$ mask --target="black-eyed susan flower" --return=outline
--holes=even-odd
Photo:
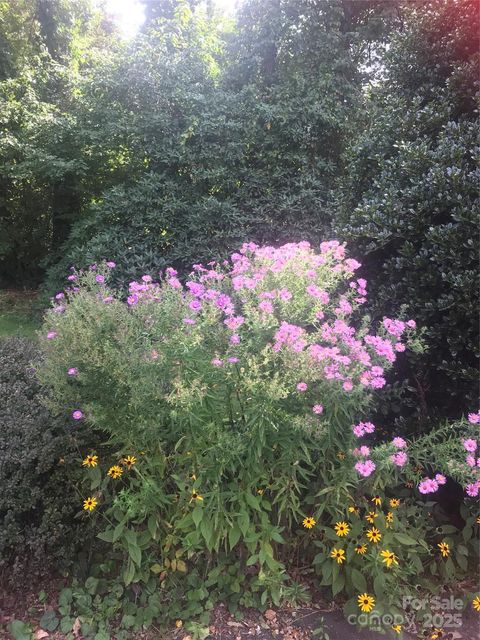
[[[338,564],[342,564],[345,560],[346,559],[345,555],[345,551],[342,549],[338,549],[334,548],[331,552],[330,557],[337,561]]]
[[[373,543],[377,543],[381,540],[382,536],[382,535],[378,529],[374,527],[373,527],[366,532],[366,536],[369,540],[369,541]]]
[[[480,596],[476,596],[473,600],[472,603],[472,607],[478,612],[480,612]]]
[[[204,500],[202,496],[195,490],[193,490],[191,494],[191,497],[190,502],[195,501],[202,501]]]
[[[93,511],[96,507],[98,503],[97,499],[94,497],[89,497],[83,501],[83,509],[87,511]]]
[[[125,467],[130,470],[136,463],[137,461],[136,457],[132,455],[129,455],[122,459],[121,462]]]
[[[442,629],[438,628],[433,628],[431,632],[430,633],[429,640],[438,640],[444,636],[444,633]]]
[[[114,465],[109,468],[107,475],[113,479],[117,479],[120,478],[123,473],[123,469],[118,465]]]
[[[387,566],[387,568],[391,568],[392,564],[398,565],[398,561],[397,558],[394,553],[386,549],[386,550],[381,551],[380,554],[382,556],[383,560],[382,560]]]
[[[375,603],[375,599],[367,593],[364,593],[359,595],[357,599],[358,605],[362,612],[368,613],[373,610]]]
[[[345,457],[345,453],[343,451],[339,451],[337,454],[337,458],[340,460],[344,460],[346,456]]]
[[[84,460],[82,462],[82,466],[92,467],[96,467],[98,463],[98,456],[96,455],[91,454],[86,456]]]
[[[476,520],[476,524],[480,525],[480,516],[477,516]]]
[[[353,505],[348,507],[348,511],[349,513],[353,513],[358,514],[359,512],[359,508]]]
[[[402,625],[398,624],[394,624],[393,626],[392,624],[392,629],[395,633],[400,634],[402,630]]]
[[[394,518],[393,513],[394,512],[387,512],[386,517],[386,522],[391,523],[392,523]]]
[[[375,496],[371,498],[371,502],[373,502],[376,506],[380,506],[382,504],[382,500],[380,496]]]
[[[350,531],[349,527],[347,523],[343,521],[335,523],[335,531],[337,536],[342,537],[348,535],[349,531]]]
[[[367,549],[367,545],[363,544],[356,546],[355,548],[355,552],[360,555],[362,555],[366,553]]]
[[[307,529],[311,529],[315,526],[316,522],[316,520],[312,517],[305,517],[303,520],[303,526]]]
[[[445,542],[442,542],[437,544],[438,547],[443,558],[444,557],[448,557],[450,553],[450,551],[449,544]]]
[[[393,508],[397,508],[400,504],[400,499],[395,498],[391,498],[389,502],[390,507]]]
[[[375,520],[378,516],[378,513],[374,512],[369,512],[365,517],[368,522],[372,524],[376,523],[375,522]]]

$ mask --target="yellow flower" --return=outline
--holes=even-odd
[[[202,501],[204,500],[203,497],[194,490],[193,490],[191,495],[191,499],[190,502],[194,500],[198,501]]]
[[[480,517],[479,515],[476,519],[476,524],[479,524],[480,526]]]
[[[371,500],[376,506],[380,506],[382,502],[382,500],[380,496],[374,496]]]
[[[355,548],[355,552],[360,555],[361,555],[365,554],[367,550],[367,546],[365,544],[361,544]]]
[[[343,522],[337,522],[335,525],[335,531],[337,536],[342,537],[348,535],[349,531],[350,531],[349,527],[347,523],[342,521]]]
[[[392,629],[395,633],[400,634],[402,629],[402,625],[398,624],[394,625],[392,625]]]
[[[334,548],[331,552],[330,557],[336,560],[338,564],[342,564],[345,560],[345,551],[342,549],[338,549]]]
[[[373,610],[375,603],[374,598],[366,593],[362,593],[364,594],[359,595],[357,601],[358,599],[358,605],[362,612],[368,613]]]
[[[478,612],[480,612],[480,596],[476,596],[473,600],[472,603],[472,607]]]
[[[191,480],[196,481],[197,478],[195,474],[192,474],[190,477]]]
[[[450,551],[448,543],[444,542],[440,542],[442,543],[438,543],[437,545],[440,550],[442,557],[448,557],[450,553]]]
[[[94,497],[90,497],[86,499],[85,499],[83,503],[83,509],[89,511],[93,511],[97,505],[98,503],[97,499]]]
[[[395,498],[391,498],[389,502],[391,508],[397,508],[400,504],[400,500]]]
[[[136,464],[137,460],[135,456],[130,455],[126,457],[121,460],[121,463],[129,469],[129,470]]]
[[[91,454],[86,456],[86,457],[82,462],[82,466],[92,467],[96,467],[98,463],[98,456],[96,455]]]
[[[123,469],[118,465],[112,465],[114,466],[110,467],[107,473],[108,476],[114,479],[118,479],[123,473]]]
[[[182,620],[178,619],[177,621],[176,619],[175,625],[177,628],[181,628],[183,625],[183,624]]]
[[[386,550],[379,552],[383,559],[383,561],[387,566],[387,568],[390,568],[392,564],[398,565],[398,561],[397,558],[394,553],[389,551],[390,550]]]
[[[316,520],[312,517],[305,517],[303,521],[303,526],[308,529],[310,529],[314,527],[316,523]]]
[[[443,630],[438,628],[433,628],[430,635],[429,640],[437,640],[443,637]]]
[[[349,506],[348,508],[348,512],[358,514],[359,512],[359,508],[355,506]]]
[[[365,517],[368,522],[372,524],[374,524],[375,520],[378,516],[378,513],[374,512],[369,512]]]
[[[393,522],[393,517],[394,519],[393,512],[388,512],[386,515],[386,521],[390,523]]]
[[[379,531],[379,530],[374,527],[373,527],[367,531],[366,535],[369,540],[374,543],[378,543],[382,537],[382,535]]]

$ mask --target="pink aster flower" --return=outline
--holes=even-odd
[[[144,283],[148,283],[147,284],[152,282],[152,278],[151,276],[147,274],[148,275],[143,275],[141,278]]]
[[[464,449],[470,453],[474,453],[476,451],[477,447],[477,441],[474,439],[470,439],[463,440],[463,443]]]
[[[435,493],[438,489],[438,484],[436,480],[429,478],[425,478],[419,483],[418,488],[419,492],[423,494]]]
[[[408,461],[408,456],[405,452],[401,451],[398,452],[390,456],[390,459],[393,464],[400,467],[404,466]]]
[[[187,318],[183,318],[183,323],[188,325],[192,325],[196,324],[196,321],[193,319],[186,317]]]
[[[83,413],[81,410],[74,410],[72,413],[72,418],[77,421],[82,419],[84,414]]]
[[[200,311],[202,307],[201,303],[197,300],[192,300],[189,304],[189,308],[194,311]]]
[[[69,368],[67,372],[69,376],[76,376],[78,373],[78,369],[74,367],[70,368]]]
[[[231,344],[239,344],[240,342],[240,336],[237,334],[233,334],[230,338],[230,340],[229,340]]]
[[[375,463],[370,459],[364,461],[360,461],[355,464],[355,468],[360,475],[364,477],[368,477],[372,474],[376,467]]]
[[[467,455],[466,458],[466,464],[471,467],[475,467],[476,465],[476,461],[474,456],[472,455]]]
[[[323,413],[324,408],[323,405],[319,404],[315,404],[312,408],[313,413],[317,414],[318,415],[322,413]]]
[[[55,331],[51,331],[47,333],[47,339],[51,340],[52,339],[56,338],[57,334]]]
[[[64,299],[65,297],[64,293],[62,292],[61,292],[57,294],[56,293],[55,298],[57,300]]]
[[[218,367],[223,365],[223,361],[222,360],[218,358],[215,358],[211,360],[211,364]]]
[[[77,276],[72,274],[67,277],[68,282],[69,281],[72,282],[77,280]]]
[[[407,447],[407,442],[402,438],[400,437],[396,437],[392,440],[392,444],[398,449],[402,449]]]
[[[406,326],[408,326],[410,328],[415,329],[417,325],[416,324],[415,320],[411,319],[406,322]]]
[[[268,300],[263,300],[259,305],[259,309],[265,313],[271,314],[274,310],[272,303]]]
[[[352,427],[354,435],[358,438],[363,437],[365,433],[364,427],[362,423],[359,423],[359,424]]]
[[[240,360],[236,357],[229,357],[228,360],[229,363],[238,363],[239,361]]]
[[[406,348],[404,344],[400,342],[397,342],[395,345],[395,350],[398,352],[404,352]]]
[[[116,263],[112,261],[107,261],[106,264],[107,267],[111,269],[115,268],[116,267]]]
[[[359,454],[365,457],[368,457],[370,454],[370,448],[367,446],[364,445],[359,448]]]
[[[352,390],[353,388],[353,384],[351,380],[346,380],[342,385],[343,389],[348,392]]]
[[[137,304],[139,300],[139,299],[138,295],[134,294],[131,295],[127,297],[127,303],[129,306],[133,306]]]
[[[480,411],[477,413],[469,413],[468,416],[468,421],[472,424],[476,424],[480,423]]]
[[[436,474],[435,477],[435,481],[439,484],[437,485],[442,485],[446,484],[447,480],[445,476],[441,474]]]
[[[112,302],[113,300],[113,296],[105,296],[107,297],[103,298],[103,303],[108,304]]]
[[[105,281],[105,280],[104,276],[99,274],[100,275],[96,275],[95,279],[97,283],[104,283]]]
[[[473,497],[477,497],[479,492],[480,486],[480,482],[475,482],[477,483],[468,484],[465,488],[465,490],[468,496]]]
[[[296,386],[297,390],[301,392],[305,392],[307,390],[308,386],[305,382],[299,382]]]

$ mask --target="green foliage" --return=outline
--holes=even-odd
[[[360,483],[353,464],[359,460],[352,425],[371,403],[364,368],[380,372],[391,365],[385,355],[401,338],[382,329],[384,338],[373,338],[369,321],[358,316],[357,292],[350,284],[357,263],[345,259],[343,247],[336,242],[323,243],[318,257],[303,243],[274,250],[249,244],[232,257],[232,266],[198,267],[184,290],[171,269],[159,285],[147,275],[131,285],[127,304],[103,284],[109,270],[102,265],[76,277],[78,288],[47,315],[42,342],[47,358],[38,371],[53,407],[108,433],[111,448],[94,466],[85,470],[81,493],[99,529],[98,538],[111,545],[111,557],[97,566],[80,593],[99,587],[101,598],[88,600],[83,619],[96,629],[107,628],[120,610],[124,629],[138,629],[168,609],[168,619],[208,621],[208,612],[217,600],[226,600],[234,613],[241,606],[261,608],[309,598],[306,590],[293,582],[289,572],[295,557],[312,564],[322,585],[331,587],[333,597],[344,593],[356,607],[359,593],[372,590],[383,611],[389,612],[420,571],[430,577],[431,546],[437,539],[419,505],[405,505],[402,518],[393,524],[385,512],[376,523],[385,542],[381,549],[395,555],[393,566],[386,567],[374,542],[363,557],[354,548],[367,534],[364,517],[371,496],[383,495],[399,483],[399,470],[391,462],[394,445],[385,442],[371,450],[378,472]],[[326,362],[334,353],[317,344],[332,326],[340,333],[332,340],[340,352],[358,355],[343,361],[340,378],[330,377]],[[334,530],[337,522],[350,521],[347,538]],[[333,549],[345,549],[346,566],[332,558]],[[304,516],[315,518],[314,529],[301,533]],[[413,336],[407,324],[398,325],[407,342]],[[66,616],[75,617],[81,610],[73,603]],[[342,380],[352,381],[352,389],[342,387]],[[74,366],[75,376],[66,374]]]
[[[371,91],[366,107],[368,114],[367,128],[353,141],[335,224],[337,233],[366,255],[364,271],[373,293],[370,309],[375,318],[405,306],[419,324],[426,327],[426,354],[409,358],[408,365],[400,369],[398,379],[406,378],[410,391],[404,399],[423,429],[427,418],[439,416],[458,417],[463,407],[475,408],[478,386],[478,225],[479,221],[478,178],[478,124],[474,103],[476,72],[478,61],[478,3],[467,0],[458,3],[444,0],[413,8],[407,13],[405,31],[395,36],[385,60],[385,80]]]
[[[0,570],[7,581],[20,582],[27,566],[32,573],[44,571],[47,560],[53,566],[67,566],[73,559],[75,550],[89,540],[89,526],[75,519],[77,494],[72,479],[75,475],[66,470],[78,458],[77,447],[82,434],[71,435],[64,419],[54,418],[42,405],[40,389],[31,364],[39,357],[38,346],[30,341],[18,338],[0,339],[0,483],[2,487],[0,498]]]

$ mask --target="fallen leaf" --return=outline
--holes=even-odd
[[[79,637],[81,625],[81,622],[79,617],[77,617],[74,622],[72,629],[73,634],[76,638]]]
[[[277,614],[276,613],[276,612],[270,609],[267,609],[264,614],[264,616],[267,620],[271,620],[270,621],[275,619]]]
[[[34,634],[35,640],[41,640],[45,638],[49,637],[49,633],[42,629],[38,629]]]

